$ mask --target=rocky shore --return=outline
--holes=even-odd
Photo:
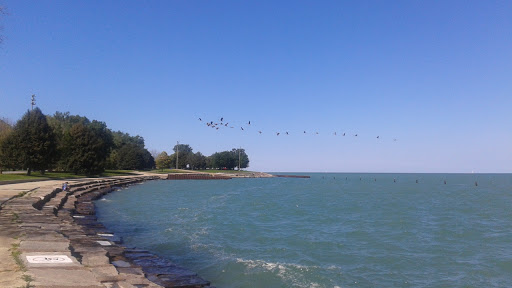
[[[93,201],[120,187],[134,184],[149,180],[162,179],[158,176],[139,176],[137,177],[117,177],[97,179],[75,180],[69,185],[68,191],[63,191],[59,188],[47,186],[24,190],[16,194],[10,189],[8,194],[0,192],[0,263],[0,287],[41,287],[45,288],[74,287],[103,288],[168,287],[203,287],[210,286],[209,282],[203,279],[193,272],[178,266],[147,251],[122,245],[122,239],[109,231],[100,223],[96,221]]]

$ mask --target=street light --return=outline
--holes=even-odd
[[[35,98],[35,94],[33,94],[31,100],[31,109],[32,111],[35,104],[36,106],[35,100],[36,102]]]

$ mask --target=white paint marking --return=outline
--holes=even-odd
[[[73,263],[73,262],[68,256],[64,255],[35,255],[31,256],[26,256],[28,263],[44,264],[65,263]]]
[[[112,244],[108,241],[95,241],[98,243],[103,246],[111,246]]]

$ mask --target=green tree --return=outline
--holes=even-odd
[[[114,144],[116,149],[120,148],[125,145],[128,144],[134,144],[144,148],[145,144],[144,138],[138,135],[134,136],[131,136],[127,133],[126,133],[119,131],[115,131],[117,132],[113,132],[112,131]]]
[[[235,167],[245,168],[249,167],[249,160],[248,156],[245,151],[245,149],[239,149],[234,148],[232,151],[233,155],[231,156],[235,158]],[[240,166],[238,166],[239,164],[240,161]]]
[[[91,123],[87,117],[76,115],[70,115],[70,112],[61,112],[57,111],[53,116],[47,116],[48,123],[54,131],[56,137],[57,147],[57,160],[54,168],[61,171],[73,171],[68,168],[70,154],[69,148],[73,144],[68,142],[73,139],[69,134],[72,127],[76,124],[81,124],[88,127]]]
[[[114,148],[111,152],[109,159],[109,168],[114,169],[152,169],[155,165],[155,161],[153,157],[145,147],[144,138],[138,135],[136,136],[131,136],[127,133],[119,131],[113,133]]]
[[[168,168],[170,168],[171,163],[171,159],[169,155],[164,151],[160,153],[155,160],[157,169],[161,169],[162,170]]]
[[[186,169],[188,164],[190,166],[189,156],[193,154],[193,150],[191,146],[187,144],[178,144],[174,146],[173,150],[175,153],[171,155],[171,167],[176,167],[176,158],[178,158],[178,169]]]
[[[17,161],[20,167],[27,169],[27,175],[30,175],[32,170],[39,170],[43,174],[52,164],[56,157],[56,143],[55,136],[52,129],[48,124],[45,116],[37,106],[31,111],[27,111],[23,116],[16,124],[13,133],[8,137],[14,137],[10,140],[11,144],[15,145],[18,151],[17,156],[18,157]]]
[[[63,151],[63,163],[65,163],[66,170],[76,173],[84,173],[90,175],[100,174],[104,171],[108,155],[113,144],[110,132],[107,128],[104,122],[94,121],[88,125],[81,123],[74,124],[69,131],[64,135],[63,140],[65,144]]]
[[[230,151],[217,152],[213,154],[205,160],[208,164],[207,167],[215,169],[228,169],[233,170],[238,167],[240,157],[240,168],[247,168],[249,163],[249,159],[247,154],[246,154],[244,149],[237,149],[235,148]]]
[[[235,160],[231,151],[221,151],[223,152],[218,152],[214,153],[211,157],[211,163],[212,167],[210,168],[219,169],[230,169],[230,170],[234,169],[234,168],[236,164]]]
[[[176,153],[178,150],[179,148],[179,153],[193,153],[193,151],[192,147],[188,144],[178,144],[173,147],[173,151]]]
[[[148,150],[138,145],[133,143],[128,144],[124,145],[119,149],[117,150],[118,164],[118,169],[131,170],[138,170],[149,169],[153,168],[155,164],[154,159],[151,155]]]
[[[206,157],[199,152],[195,153],[192,153],[188,155],[188,160],[190,167],[192,170],[205,169],[206,167]]]
[[[4,144],[7,138],[12,132],[13,128],[9,121],[7,119],[1,118],[0,119],[0,174],[2,173],[3,169],[9,166],[9,160],[5,158],[8,156],[2,156],[4,155],[3,151],[7,149],[8,143]]]

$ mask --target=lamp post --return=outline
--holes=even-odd
[[[31,109],[32,111],[35,104],[36,104],[35,101],[36,101],[35,98],[35,94],[33,94],[31,100]]]
[[[176,156],[177,154],[176,159],[176,169],[178,169],[179,157],[179,141],[177,141],[176,152]]]

